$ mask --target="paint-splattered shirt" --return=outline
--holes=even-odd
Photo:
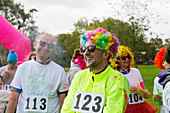
[[[44,65],[39,63],[34,60],[32,60],[19,65],[19,66],[16,72],[16,74],[13,81],[12,80],[11,86],[12,86],[18,89],[21,89],[22,91],[18,102],[17,113],[34,113],[36,110],[36,113],[38,113],[41,111],[43,111],[43,113],[59,113],[60,105],[59,97],[58,94],[67,91],[69,88],[69,86],[67,77],[66,77],[64,69],[60,66],[52,61],[47,65]]]
[[[102,113],[122,113],[126,110],[126,106],[128,101],[128,99],[130,92],[130,88],[129,83],[127,79],[124,75],[114,69],[113,70],[109,64],[106,69],[102,72],[98,74],[93,73],[93,72],[88,69],[87,69],[77,72],[71,84],[67,97],[66,97],[62,108],[61,113],[75,113],[75,111],[71,111],[71,110],[73,103],[74,97],[77,91],[92,93],[97,94],[101,94],[105,96],[104,101],[102,108]],[[96,105],[93,106],[97,107]]]

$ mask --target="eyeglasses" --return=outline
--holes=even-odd
[[[54,44],[45,42],[40,40],[36,40],[36,41],[41,43],[40,44],[41,47],[45,47],[47,45],[49,49],[53,49],[54,48]]]
[[[88,47],[85,46],[81,48],[81,52],[84,53],[86,50],[87,48],[89,52],[93,53],[95,50],[95,48],[97,48],[101,50],[105,50],[105,49],[99,46],[86,46]]]
[[[126,58],[131,59],[130,55],[126,55],[128,56],[121,56],[122,61],[123,60],[126,60]]]
[[[8,61],[6,62],[10,65],[12,65],[16,64],[16,61]]]

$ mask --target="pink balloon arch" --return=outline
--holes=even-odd
[[[18,63],[17,63],[18,65],[24,62],[26,57],[27,57],[27,56],[31,51],[31,46],[30,39],[25,36],[19,31],[9,22],[2,16],[0,16],[0,43],[10,51],[11,49],[15,49],[14,50],[18,55]]]

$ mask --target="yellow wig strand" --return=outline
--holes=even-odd
[[[117,68],[119,65],[118,60],[122,57],[120,56],[125,56],[129,54],[131,58],[130,60],[130,64],[129,67],[133,66],[134,64],[134,55],[131,50],[128,46],[119,45],[118,49],[118,53],[116,58],[115,59],[111,59],[109,60],[111,64],[112,68]]]

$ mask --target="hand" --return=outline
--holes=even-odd
[[[153,98],[154,98],[155,101],[158,101],[162,99],[163,98],[158,95],[158,94],[154,94]]]
[[[1,74],[2,77],[4,77],[9,74],[8,71],[3,71]]]
[[[137,88],[133,86],[130,86],[130,91],[131,93],[135,93]]]
[[[148,92],[146,92],[143,97],[146,98],[148,98],[152,95]]]

